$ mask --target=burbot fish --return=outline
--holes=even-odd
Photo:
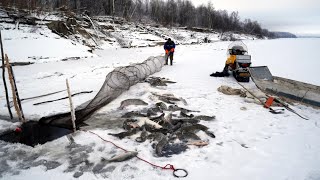
[[[140,105],[147,105],[149,104],[143,101],[144,100],[136,99],[128,99],[123,101],[122,101],[120,106],[119,109],[123,109],[128,106],[133,105],[137,105],[135,106]]]

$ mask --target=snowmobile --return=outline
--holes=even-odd
[[[248,51],[247,47],[243,42],[239,41],[235,41],[229,45],[227,53],[228,57],[226,63],[226,65],[224,71],[232,71],[234,78],[239,82],[249,82],[250,78],[250,75],[249,68],[251,64],[251,55],[248,55]]]

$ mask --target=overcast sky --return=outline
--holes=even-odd
[[[206,4],[211,1],[215,9],[224,9],[229,12],[234,11],[238,11],[242,19],[249,18],[253,20],[257,20],[263,27],[268,29],[272,31],[285,31],[294,33],[300,35],[320,35],[320,0],[191,0],[196,6],[202,4]]]

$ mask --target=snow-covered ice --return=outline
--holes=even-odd
[[[226,49],[230,42],[216,42],[211,44],[177,46],[173,66],[167,66],[153,76],[165,77],[177,82],[166,87],[155,88],[146,83],[139,83],[133,86],[115,100],[97,112],[103,118],[106,113],[109,118],[120,105],[121,101],[130,98],[139,98],[149,103],[153,101],[151,92],[172,93],[176,96],[184,98],[189,103],[185,108],[202,111],[200,114],[216,115],[216,120],[211,122],[200,122],[210,128],[216,135],[215,140],[202,133],[198,134],[201,138],[209,142],[209,145],[201,148],[190,146],[186,152],[167,158],[154,156],[154,151],[149,142],[139,143],[135,142],[133,137],[120,140],[107,134],[123,131],[119,129],[109,129],[106,125],[90,130],[126,149],[139,152],[138,156],[142,157],[160,166],[171,164],[178,168],[186,169],[189,173],[187,179],[263,179],[268,180],[297,179],[307,179],[311,180],[320,178],[320,110],[296,104],[292,108],[311,119],[306,121],[287,111],[283,114],[271,114],[260,105],[245,102],[243,98],[236,96],[228,96],[218,92],[217,88],[223,85],[240,88],[233,77],[215,78],[208,76],[213,72],[222,70],[226,57]],[[0,140],[0,179],[71,179],[81,173],[79,179],[137,179],[141,180],[158,179],[175,179],[170,170],[163,170],[152,167],[148,164],[135,158],[124,162],[107,164],[101,173],[93,173],[93,167],[100,162],[101,157],[110,157],[123,151],[104,141],[91,133],[79,131],[73,135],[74,143],[70,145],[70,139],[64,137],[33,148],[20,144],[10,144]],[[80,95],[72,98],[76,106],[94,97],[104,81],[106,75],[116,67],[144,61],[150,56],[157,56],[163,53],[162,46],[154,47],[130,49],[122,49],[114,48],[103,50],[97,50],[92,53],[87,52],[84,46],[72,45],[70,41],[63,39],[57,39],[58,43],[52,46],[52,52],[42,51],[37,48],[23,47],[19,45],[10,44],[8,40],[4,39],[9,57],[26,60],[31,55],[50,57],[82,57],[78,60],[38,62],[28,66],[15,66],[14,70],[21,99],[65,89],[65,79],[69,78],[72,91],[93,90],[92,94]],[[265,40],[245,41],[252,56],[253,65],[268,65],[271,72],[275,75],[320,85],[319,79],[316,74],[320,65],[316,58],[317,48],[316,44],[320,44],[320,39],[279,39],[277,40]],[[22,103],[26,117],[33,119],[50,114],[69,111],[67,100],[36,106],[32,105],[37,102],[63,97],[67,94],[63,92],[52,96],[28,101]],[[0,114],[7,114],[3,93],[0,98]],[[10,123],[0,120],[1,128],[11,128]],[[16,38],[14,36],[3,35],[8,38]],[[130,107],[131,111],[140,107]],[[1,92],[4,86],[0,81]],[[251,81],[247,86],[253,86]],[[246,106],[246,110],[239,109]]]

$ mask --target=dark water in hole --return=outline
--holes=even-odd
[[[49,141],[51,141],[61,137],[68,134],[72,133],[72,131],[68,129],[51,126],[45,124],[41,124],[37,122],[33,121],[31,121],[24,123],[21,127],[21,131],[20,133],[16,132],[10,132],[6,134],[1,136],[0,139],[1,140],[14,143],[20,143],[25,144],[30,146],[34,146],[38,144],[43,144]]]

